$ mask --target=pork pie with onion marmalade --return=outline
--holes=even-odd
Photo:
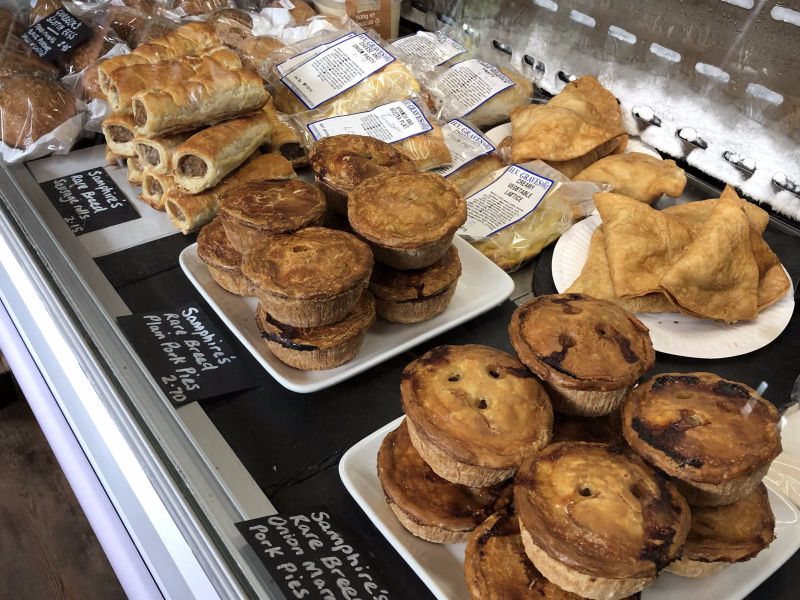
[[[616,600],[640,591],[652,583],[660,571],[678,557],[690,527],[690,508],[674,486],[631,451],[620,446],[580,442],[564,442],[551,445],[525,460],[515,480],[515,506],[519,516],[522,539],[528,557],[545,577],[562,588],[585,597],[600,600]]]
[[[368,282],[374,262],[368,246],[351,234],[319,227],[310,227],[293,233],[270,236],[254,245],[243,261],[242,272],[250,280],[256,295],[266,311],[279,322],[296,327],[312,327],[331,324],[344,319],[354,308]]]
[[[552,409],[545,390],[519,361],[505,352],[482,345],[438,346],[405,367],[401,381],[401,394],[411,439],[422,457],[438,475],[452,482],[477,487],[492,485],[513,476],[524,458],[547,445],[552,435]]]
[[[742,499],[728,505],[712,507],[698,507],[694,505],[691,509],[692,525],[683,550],[681,559],[669,565],[666,570],[687,577],[705,577],[713,575],[733,563],[747,561],[754,557],[767,547],[774,539],[775,520],[770,504],[767,490],[763,482]]]
[[[514,312],[509,328],[511,342],[520,360],[544,381],[556,411],[568,414],[593,417],[607,414],[618,408],[635,381],[654,364],[655,354],[648,330],[635,316],[609,301],[592,298],[581,293],[540,296],[524,304]]]
[[[510,486],[505,482],[492,487],[478,488],[460,485],[445,480],[436,475],[420,456],[412,444],[408,432],[406,418],[399,427],[384,438],[378,454],[378,475],[388,504],[403,526],[416,536],[436,543],[458,543],[466,541],[471,531],[482,522],[495,510],[497,505],[510,499]]]
[[[711,506],[732,503],[748,494],[760,483],[774,458],[782,451],[779,424],[780,416],[776,408],[747,385],[726,380],[714,374],[700,373],[667,373],[651,378],[634,389],[623,405],[622,412],[623,433],[628,443],[640,456],[672,477],[681,492],[692,505]]]

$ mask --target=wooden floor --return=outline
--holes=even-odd
[[[8,375],[0,375],[0,558],[0,598],[20,600],[97,599],[107,600],[124,599],[125,595],[92,530],[26,402],[16,397]]]

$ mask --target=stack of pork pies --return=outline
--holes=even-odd
[[[734,563],[751,559],[774,540],[775,521],[762,478],[781,449],[777,409],[748,386],[708,373],[664,373],[636,384],[656,359],[647,330],[634,316],[613,303],[578,294],[537,297],[516,310],[509,327],[511,342],[521,362],[498,350],[480,346],[445,346],[434,349],[406,367],[400,385],[406,418],[400,428],[386,436],[378,455],[378,475],[390,507],[407,530],[426,540],[449,543],[467,540],[464,570],[470,592],[475,599],[548,598],[614,600],[636,596],[665,570],[687,577],[707,577]]]

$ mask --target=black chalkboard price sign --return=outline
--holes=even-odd
[[[139,214],[121,190],[102,167],[95,168],[40,183],[40,186],[75,235],[80,235],[116,225],[140,218]]]
[[[324,507],[299,514],[278,514],[235,524],[248,543],[255,551],[287,599],[304,598],[310,600],[388,600],[396,598],[380,580],[368,554],[360,552],[350,537]]]
[[[169,399],[176,405],[253,387],[257,384],[250,364],[239,356],[205,312],[196,304],[190,304],[171,311],[155,312],[118,317],[117,321],[147,367]]]
[[[60,8],[23,32],[20,37],[28,44],[36,55],[43,60],[53,62],[63,54],[75,48],[91,36],[92,30],[80,20],[63,8]]]

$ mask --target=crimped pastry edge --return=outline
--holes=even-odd
[[[410,417],[406,414],[406,420],[410,438],[414,447],[423,459],[437,475],[450,482],[465,485],[471,487],[486,487],[503,482],[516,474],[518,467],[513,467],[501,469],[468,464],[457,461],[443,451],[432,442],[424,437],[416,427]]]
[[[620,579],[604,578],[586,574],[568,566],[549,556],[543,549],[536,545],[520,519],[520,532],[524,548],[528,557],[537,569],[549,580],[563,589],[592,600],[621,600],[646,588],[655,581],[656,576],[641,578],[630,578]]]
[[[453,232],[432,243],[409,249],[400,249],[383,246],[362,237],[369,245],[372,250],[375,260],[388,266],[400,270],[407,270],[418,269],[430,266],[438,261],[443,257],[453,240],[455,232]]]
[[[341,191],[329,184],[326,180],[315,175],[314,177],[316,186],[324,193],[328,207],[335,213],[341,216],[347,217],[347,207],[348,197],[346,193]]]
[[[331,324],[340,321],[353,311],[362,292],[366,288],[368,273],[367,278],[350,289],[337,295],[322,299],[297,299],[270,293],[259,288],[256,284],[252,283],[254,293],[269,314],[279,322],[296,327],[311,327]]]
[[[724,481],[719,484],[713,484],[683,480],[667,471],[675,485],[690,505],[701,506],[720,506],[734,503],[751,493],[761,482],[768,471],[772,461],[771,460],[751,473]],[[623,423],[623,435],[626,427]],[[663,467],[654,464],[658,469]]]
[[[416,323],[428,320],[445,311],[450,303],[455,293],[457,280],[448,286],[442,291],[423,299],[405,302],[394,302],[375,297],[377,315],[387,321],[406,324]]]
[[[322,226],[324,214],[317,218],[304,223],[295,229],[280,231],[273,231],[251,224],[228,213],[227,211],[218,209],[218,214],[222,221],[228,239],[233,247],[243,255],[248,253],[255,244],[269,236],[297,231],[306,227]]]
[[[222,287],[226,290],[234,294],[242,296],[253,296],[250,281],[237,269],[226,269],[206,263],[212,278]]]
[[[620,389],[604,391],[600,390],[583,390],[566,388],[550,381],[543,380],[543,384],[548,393],[554,410],[562,414],[587,417],[598,417],[608,415],[619,408],[633,386],[628,386]]]
[[[683,557],[666,566],[665,570],[679,576],[693,578],[702,578],[709,577],[723,570],[732,563],[723,561],[705,562],[690,559]]]
[[[433,525],[428,525],[420,524],[411,519],[393,500],[387,498],[387,503],[403,527],[414,535],[427,541],[435,543],[448,544],[462,543],[468,540],[472,530],[464,531],[457,531],[449,530]]]
[[[276,342],[264,338],[265,343],[274,356],[289,366],[302,370],[326,370],[342,365],[353,358],[363,343],[366,331],[362,331],[356,335],[346,339],[340,344],[327,349],[301,350],[295,350],[287,348]]]

